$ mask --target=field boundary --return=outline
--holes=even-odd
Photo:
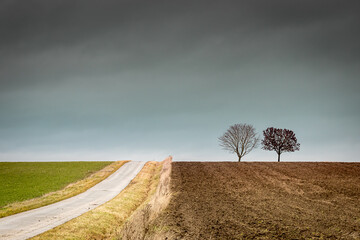
[[[151,222],[159,216],[160,212],[166,208],[170,200],[171,196],[171,191],[170,186],[172,165],[172,157],[170,156],[163,161],[163,166],[160,175],[160,180],[155,193],[149,201],[150,202],[146,202],[136,210],[124,225],[120,233],[121,239],[126,240],[152,238],[156,238],[152,231],[150,229]]]

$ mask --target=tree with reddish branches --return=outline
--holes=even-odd
[[[264,138],[261,143],[262,145],[262,149],[271,151],[275,151],[278,155],[278,162],[280,162],[280,157],[281,153],[286,152],[292,152],[297,151],[300,149],[300,145],[297,141],[295,134],[292,130],[284,129],[280,129],[272,127],[270,127],[263,131]]]

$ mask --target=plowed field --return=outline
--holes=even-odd
[[[360,163],[243,163],[221,162],[174,162],[172,172],[172,190],[174,194],[167,209],[157,223],[166,227],[168,239],[312,239],[360,239]]]

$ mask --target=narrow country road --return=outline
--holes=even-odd
[[[46,206],[10,216],[6,217],[0,219],[0,239],[14,240],[21,239],[26,239],[37,235],[51,229],[85,213],[110,200],[120,193],[140,171],[146,162],[135,162],[131,161],[124,165],[106,179],[85,192],[65,200]]]

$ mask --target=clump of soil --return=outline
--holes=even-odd
[[[153,229],[162,229],[162,237],[170,239],[305,239],[309,238],[318,239],[360,239],[360,163],[243,163],[221,162],[173,162],[171,178],[173,196],[167,208],[153,225]]]

